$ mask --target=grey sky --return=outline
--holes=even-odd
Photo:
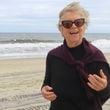
[[[88,29],[87,32],[91,32],[100,33],[100,32],[109,33],[110,31],[110,1],[98,0],[58,0],[0,0],[0,32],[58,32],[57,28],[58,14],[61,9],[69,3],[75,1],[80,1],[83,6],[90,12],[90,19],[91,21]]]

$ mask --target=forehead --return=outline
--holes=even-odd
[[[77,11],[68,11],[64,13],[63,12],[63,16],[62,14],[61,20],[67,20],[65,19],[70,20],[78,19],[84,17],[84,16],[81,12]]]

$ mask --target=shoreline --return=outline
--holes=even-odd
[[[0,61],[7,61],[20,60],[34,60],[32,59],[39,60],[46,60],[46,56],[44,57],[9,57],[5,58],[4,56],[4,58],[0,58]],[[108,62],[110,62],[110,53],[103,53]]]

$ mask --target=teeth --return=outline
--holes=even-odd
[[[70,32],[70,34],[77,34],[79,32]]]

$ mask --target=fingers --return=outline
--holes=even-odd
[[[41,91],[44,98],[50,101],[51,101],[55,100],[57,96],[56,95],[52,90],[53,90],[53,88],[49,86],[44,86]]]
[[[49,86],[44,86],[44,90],[45,94],[49,94],[52,93],[53,88]]]
[[[100,91],[107,87],[107,78],[105,74],[104,74],[102,70],[100,70],[100,76],[99,76],[95,74],[91,75],[91,73],[88,78],[89,82],[87,83],[89,87],[97,91]]]
[[[100,69],[100,74],[102,78],[107,79],[107,78],[102,69]]]
[[[89,82],[87,83],[89,87],[97,91],[98,91],[98,88],[97,88]]]
[[[95,77],[95,75],[89,75],[89,78],[88,79],[90,84],[88,85],[91,85],[92,88],[96,88],[96,89],[100,86],[101,86],[99,82]]]

